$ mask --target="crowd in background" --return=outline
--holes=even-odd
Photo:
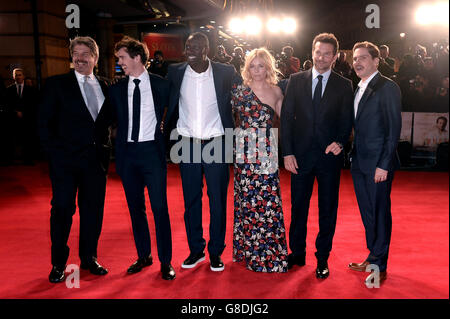
[[[402,111],[409,112],[428,112],[445,113],[449,111],[449,56],[448,43],[436,43],[427,48],[419,44],[415,46],[414,52],[406,54],[400,59],[391,57],[388,45],[379,45],[381,57],[379,71],[399,84],[402,92]],[[26,71],[17,67],[11,75],[13,83],[5,87],[5,81],[0,78],[0,134],[2,154],[0,158],[0,165],[20,164],[31,165],[41,157],[39,147],[36,125],[36,112],[39,93],[31,78],[27,77]],[[279,72],[280,86],[284,91],[290,74],[310,69],[313,65],[311,60],[300,61],[291,46],[284,46],[280,52],[269,51],[274,56]],[[223,45],[218,45],[211,60],[218,62],[232,64],[239,73],[244,64],[246,51],[240,46],[234,47],[230,55]],[[359,81],[345,52],[341,50],[333,67],[334,71],[351,80],[355,89]],[[166,77],[169,62],[164,60],[164,53],[160,51],[155,51],[153,58],[147,66],[150,72]],[[124,76],[119,74],[115,78]]]

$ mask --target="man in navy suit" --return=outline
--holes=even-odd
[[[151,255],[150,236],[146,212],[144,190],[147,188],[155,221],[158,255],[161,265],[162,278],[166,280],[174,280],[176,275],[171,263],[172,253],[172,242],[167,200],[167,169],[164,140],[160,127],[165,107],[168,103],[169,86],[167,81],[158,75],[150,74],[145,68],[149,55],[146,45],[130,37],[125,37],[115,45],[115,53],[119,63],[127,77],[110,87],[110,97],[116,111],[118,123],[116,141],[116,169],[122,181],[130,213],[134,237],[138,258],[126,271],[131,274],[139,272],[145,267],[149,266],[154,262]]]
[[[209,49],[208,37],[201,33],[194,33],[188,37],[185,46],[185,54],[188,62],[169,65],[168,77],[170,84],[170,100],[166,123],[173,116],[177,131],[181,139],[180,143],[184,143],[190,151],[186,159],[181,160],[180,165],[185,208],[184,216],[190,255],[182,264],[182,268],[192,268],[205,259],[205,252],[206,242],[203,237],[202,218],[202,192],[204,175],[207,184],[210,207],[210,220],[208,249],[210,260],[210,270],[215,271],[224,271],[224,265],[220,257],[225,247],[227,189],[229,180],[229,165],[224,159],[225,130],[234,128],[230,99],[232,85],[240,79],[233,66],[210,61],[207,56]],[[205,148],[209,149],[212,143],[222,149],[222,155],[219,160],[210,162],[201,156],[200,160],[196,161],[195,149],[202,153]],[[220,151],[216,146],[213,152]]]
[[[391,205],[390,196],[394,174],[394,170],[400,168],[400,162],[396,151],[401,129],[401,94],[400,89],[396,83],[379,73],[377,69],[380,61],[380,52],[377,46],[369,42],[362,42],[354,44],[353,53],[353,66],[357,75],[361,80],[355,93],[354,108],[354,138],[351,156],[351,171],[359,208],[366,233],[366,243],[370,253],[363,263],[350,263],[348,268],[358,271],[365,271],[368,266],[372,264],[378,266],[380,283],[386,279],[387,262],[392,228]],[[366,279],[366,283],[371,282],[374,275],[369,275]]]
[[[285,168],[291,172],[292,215],[289,238],[289,242],[292,253],[288,257],[288,267],[291,268],[295,265],[303,266],[305,262],[306,248],[307,219],[314,181],[317,177],[319,208],[319,233],[316,240],[316,254],[317,261],[316,278],[325,278],[329,276],[328,260],[336,225],[341,167],[343,166],[343,146],[348,140],[351,131],[352,121],[352,100],[353,94],[351,82],[333,71],[331,67],[336,58],[339,47],[338,42],[333,34],[323,33],[314,38],[312,52],[314,64],[312,69],[291,75],[289,80],[281,113],[281,141]]]
[[[39,131],[42,145],[48,154],[53,195],[51,202],[50,232],[52,245],[51,250],[51,260],[53,267],[48,279],[53,283],[62,282],[65,277],[64,271],[69,254],[67,243],[72,223],[72,217],[75,212],[77,193],[80,218],[79,254],[82,269],[87,269],[95,275],[104,275],[109,272],[97,262],[97,247],[102,225],[107,173],[110,155],[110,128],[112,121],[112,110],[107,97],[107,85],[93,74],[94,67],[98,60],[98,46],[91,37],[78,37],[70,42],[70,52],[75,70],[68,73],[48,78],[39,109]]]

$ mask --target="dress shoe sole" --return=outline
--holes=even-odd
[[[130,274],[134,274],[139,272],[143,270],[143,268],[151,266],[153,263],[152,261],[151,263],[141,266],[143,267],[131,269],[127,269],[127,273]]]
[[[51,283],[55,283],[53,284],[64,282],[65,278],[65,276],[61,277],[63,278],[53,279],[49,279],[50,284]]]
[[[167,280],[173,280],[177,277],[176,276],[170,277],[166,277],[162,276],[162,279]]]
[[[199,263],[205,260],[205,256],[204,256],[200,258],[194,263],[189,265],[187,265],[183,263],[181,266],[182,268],[186,269],[190,269],[196,267],[198,263]]]
[[[351,270],[360,272],[364,272],[366,271],[366,267],[362,268],[363,267],[353,267],[349,265],[348,268]]]

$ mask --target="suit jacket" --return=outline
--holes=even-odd
[[[241,79],[232,65],[210,61],[214,80],[214,84],[217,98],[218,107],[222,124],[224,128],[234,128],[234,124],[232,115],[231,98],[231,89],[233,85],[241,82]],[[165,122],[166,124],[170,122],[176,125],[179,116],[178,107],[180,95],[180,90],[186,69],[187,65],[187,62],[169,65],[168,73],[167,77],[169,81],[170,89],[170,95],[169,106]],[[167,130],[168,131],[175,127],[168,127]]]
[[[109,102],[106,83],[100,79],[99,81],[105,100],[97,117],[95,123],[85,103],[74,70],[68,73],[51,77],[47,79],[38,112],[38,124],[40,137],[42,146],[48,153],[51,159],[62,159],[65,161],[79,161],[81,157],[90,147],[94,146],[104,169],[106,172],[108,166],[111,148],[110,135],[110,127],[112,123],[112,108]]]
[[[318,143],[320,149],[323,153],[327,146],[333,142],[338,142],[345,145],[349,138],[352,125],[352,109],[353,93],[351,81],[343,77],[332,71],[329,78],[324,92],[321,101],[319,109],[316,113],[318,118],[315,119],[314,110],[312,102],[312,69],[291,75],[286,90],[286,92],[281,111],[281,141],[283,156],[291,155],[295,155],[297,161],[308,157],[315,156],[310,151],[313,143]]]
[[[116,170],[119,175],[121,175],[128,136],[129,115],[128,110],[128,86],[129,78],[128,76],[109,87],[109,92],[110,100],[114,107],[117,123],[116,146]],[[160,153],[159,155],[165,160],[165,148],[163,135],[160,130],[160,126],[164,112],[164,108],[168,105],[169,87],[167,80],[157,75],[149,73],[151,87],[157,123],[155,130],[155,140],[158,146]]]
[[[352,152],[352,161],[358,161],[359,168],[364,172],[371,173],[375,172],[376,167],[386,170],[391,171],[400,167],[400,162],[396,151],[401,129],[401,92],[399,86],[394,82],[388,78],[378,73],[369,83],[359,103],[356,116],[354,120],[354,138]]]

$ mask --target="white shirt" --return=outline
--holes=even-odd
[[[92,72],[89,76],[88,82],[93,88],[96,95],[98,108],[98,113],[100,113],[100,111],[104,102],[105,98],[102,91],[100,84]],[[88,105],[83,85],[85,81],[85,75],[81,74],[76,71],[75,70],[75,74],[86,106]]]
[[[202,73],[197,73],[188,65],[186,69],[180,90],[179,109],[179,118],[177,124],[178,133],[183,136],[203,139],[207,139],[218,136],[223,135],[224,131],[219,112],[211,63],[208,59],[209,64],[208,69]]]
[[[157,123],[157,120],[155,111],[150,79],[148,72],[145,71],[138,77],[129,76],[128,89],[128,121],[129,119],[128,128],[128,142],[133,142],[131,138],[133,122],[133,95],[135,87],[134,79],[139,79],[140,101],[141,102],[140,109],[140,126],[139,130],[138,141],[142,142],[154,140],[155,131]]]
[[[359,88],[357,93],[355,97],[354,104],[354,114],[355,118],[356,118],[358,107],[360,101],[368,85],[373,78],[378,72],[379,71],[375,71],[366,81],[363,81],[361,80],[358,85]]]
[[[318,82],[318,78],[317,80],[318,75],[322,75],[323,76],[322,81],[322,92],[321,96],[323,96],[327,83],[331,73],[331,69],[321,74],[313,67],[312,70],[312,96],[314,99],[314,94],[315,88]]]

